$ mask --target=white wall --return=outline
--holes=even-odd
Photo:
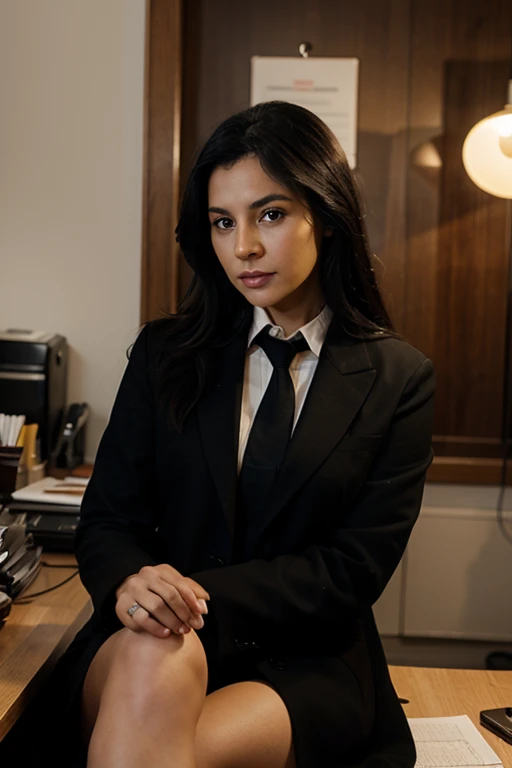
[[[145,33],[145,0],[0,0],[0,329],[19,327],[58,332],[66,336],[70,347],[68,401],[86,400],[93,410],[88,429],[87,458],[92,461],[126,362],[125,351],[136,335],[139,319],[142,182],[144,37]]]
[[[498,523],[500,488],[496,486],[469,486],[431,483],[426,485],[421,512],[413,531],[403,561],[374,608],[379,629],[383,635],[411,638],[433,638],[512,643],[512,613],[507,606],[507,586],[512,579],[512,490],[508,487],[501,503],[503,526]]]

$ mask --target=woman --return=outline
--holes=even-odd
[[[431,426],[434,378],[431,362],[394,334],[376,283],[355,184],[343,152],[327,125],[307,110],[281,101],[254,106],[224,121],[207,141],[188,180],[177,232],[185,257],[196,274],[177,315],[147,324],[135,341],[83,503],[76,547],[81,576],[96,610],[59,665],[81,725],[90,768],[175,765],[181,768],[325,768],[345,766],[414,766],[415,752],[407,723],[390,680],[371,609],[399,562],[420,508],[426,470],[431,462]]]

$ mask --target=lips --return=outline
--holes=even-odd
[[[253,288],[259,288],[264,286],[271,280],[275,273],[267,273],[259,271],[252,272],[244,272],[239,276],[242,281],[246,287]]]

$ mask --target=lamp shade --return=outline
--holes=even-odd
[[[509,84],[509,102],[504,109],[489,116],[477,123],[469,132],[463,144],[462,157],[466,172],[475,184],[486,192],[501,198],[512,198],[512,102],[512,80]]]

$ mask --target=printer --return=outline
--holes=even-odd
[[[67,387],[68,348],[66,338],[61,335],[44,332],[19,329],[0,330],[0,411],[7,414],[26,415],[26,423],[38,423],[41,459],[47,460],[56,444],[65,414]]]

